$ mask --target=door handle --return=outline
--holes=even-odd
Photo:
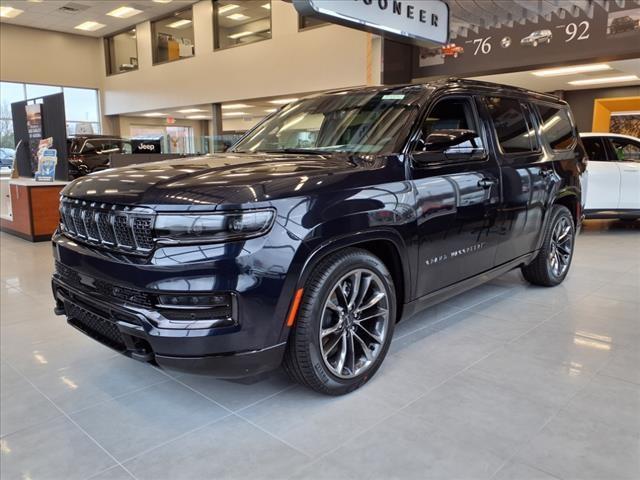
[[[480,187],[484,189],[488,189],[490,188],[497,183],[496,180],[488,178],[483,178],[478,181],[478,187]]]

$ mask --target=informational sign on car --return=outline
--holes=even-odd
[[[606,10],[597,3],[593,3],[587,13],[582,9],[578,16],[553,14],[548,17],[539,17],[537,22],[516,23],[495,28],[479,28],[476,32],[469,30],[467,36],[458,36],[442,47],[428,48],[416,48],[417,53],[413,69],[413,78],[441,75],[480,75],[540,67],[568,62],[588,61],[595,58],[603,58],[610,60],[637,57],[640,53],[640,8],[631,8],[629,1],[622,8],[611,2]]]
[[[403,42],[429,47],[433,47],[444,44],[448,41],[449,27],[449,9],[447,4],[440,0],[353,0],[349,1],[341,0],[292,0],[296,10],[303,16],[319,18],[323,20],[374,33]]]

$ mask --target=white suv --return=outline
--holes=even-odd
[[[587,218],[640,218],[640,139],[632,136],[608,133],[582,133],[581,137],[589,159],[587,170],[588,185],[586,197],[585,213]]]

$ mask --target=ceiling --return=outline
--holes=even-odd
[[[171,0],[167,3],[161,3],[151,0],[133,0],[129,1],[117,0],[43,0],[39,1],[27,0],[2,0],[2,7],[11,7],[25,11],[14,18],[1,18],[0,22],[47,30],[57,31],[95,37],[101,37],[127,28],[146,20],[162,16],[192,5],[198,0]],[[143,12],[127,18],[118,18],[106,15],[106,13],[123,6],[132,7]],[[87,21],[98,22],[106,26],[94,31],[84,31],[73,28]]]
[[[606,62],[612,69],[608,70],[549,77],[539,77],[534,75],[529,71],[473,77],[473,79],[517,86],[540,92],[550,92],[558,90],[570,90],[624,86],[640,86],[640,81],[622,82],[615,82],[603,84],[589,85],[572,85],[567,82],[578,80],[584,80],[605,77],[617,77],[627,75],[636,75],[640,78],[640,59],[634,59]]]

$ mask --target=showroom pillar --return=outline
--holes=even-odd
[[[210,153],[215,153],[223,150],[221,147],[222,143],[221,141],[221,137],[223,133],[222,116],[221,103],[211,103],[212,119],[209,123],[209,136],[211,140],[210,147]]]

